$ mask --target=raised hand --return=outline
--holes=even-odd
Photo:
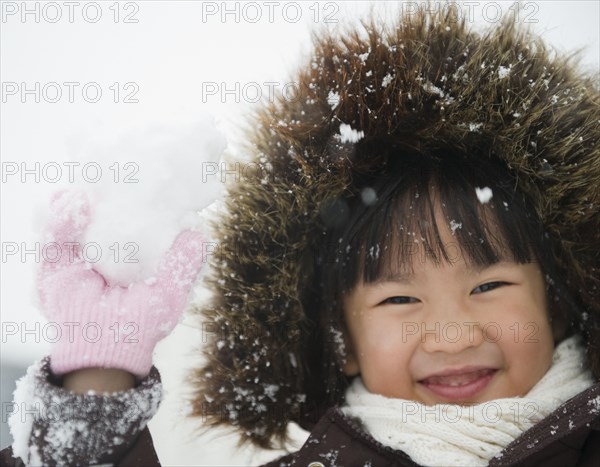
[[[157,342],[170,333],[177,323],[186,304],[189,292],[205,260],[202,245],[202,236],[196,231],[182,231],[162,259],[155,276],[126,287],[111,285],[82,258],[80,241],[92,215],[90,207],[84,194],[77,192],[58,192],[51,201],[51,219],[46,228],[45,239],[47,252],[38,274],[37,285],[44,315],[59,326],[62,332],[51,353],[51,370],[58,375],[84,368],[109,368],[125,370],[139,377],[146,376],[152,365],[152,353]]]

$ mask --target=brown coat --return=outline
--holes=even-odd
[[[600,382],[569,401],[518,438],[505,449],[500,456],[492,460],[489,466],[539,466],[574,467],[597,466],[600,458]],[[418,466],[405,453],[383,446],[362,430],[350,419],[344,416],[338,408],[330,408],[313,428],[309,438],[299,451],[268,463],[264,467],[321,466],[327,467],[340,466],[344,467],[363,466],[377,467],[392,466]],[[118,467],[142,466],[147,467],[160,466],[148,427],[138,435],[132,435],[126,439],[122,449],[118,454],[103,458],[102,462],[111,462]],[[23,466],[21,461],[12,457],[12,451],[10,447],[0,452],[0,466]],[[45,451],[42,441],[37,438],[39,452]],[[198,459],[198,464],[202,466],[202,459]]]

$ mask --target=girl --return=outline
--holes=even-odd
[[[211,257],[213,300],[201,312],[210,330],[205,366],[195,371],[193,412],[213,425],[230,425],[258,446],[271,447],[286,440],[288,423],[294,420],[312,432],[301,449],[269,464],[276,466],[499,465],[590,465],[599,454],[600,424],[598,269],[600,232],[599,97],[596,85],[567,58],[553,56],[543,42],[508,23],[479,36],[451,16],[418,12],[385,29],[374,22],[340,36],[325,34],[316,38],[314,54],[298,76],[301,91],[295,100],[282,100],[261,110],[250,148],[256,156],[255,173],[229,189],[228,211],[214,228],[221,249]],[[159,333],[152,333],[160,319],[147,311],[152,298],[167,296],[175,281],[166,280],[167,287],[136,295],[136,317],[149,336],[143,345],[104,344],[112,350],[92,359],[94,349],[86,347],[79,359],[65,357],[66,341],[50,358],[33,367],[21,385],[34,384],[43,403],[80,408],[69,418],[37,418],[12,448],[24,462],[49,464],[114,463],[118,465],[158,465],[146,424],[157,409],[159,377],[147,358]],[[75,238],[86,224],[71,222],[83,204],[50,228],[64,238]],[[172,252],[186,247],[187,271],[199,269],[197,239],[183,239]],[[48,314],[72,319],[70,301],[46,299]],[[52,271],[40,277],[42,296],[56,297]],[[162,269],[167,279],[183,265],[168,259]],[[112,391],[133,387],[110,395],[84,395],[85,390]],[[179,311],[183,287],[169,306]],[[16,402],[32,400],[24,389],[17,392]],[[123,378],[108,380],[100,366]],[[103,416],[87,420],[100,409]],[[54,203],[59,215],[66,208]],[[115,294],[109,287],[99,294]]]

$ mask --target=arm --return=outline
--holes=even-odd
[[[181,233],[164,256],[153,280],[134,283],[126,287],[109,284],[104,277],[84,261],[76,241],[81,237],[90,219],[90,211],[86,198],[74,193],[63,193],[55,196],[51,205],[52,218],[47,228],[45,240],[56,244],[61,253],[56,262],[42,261],[37,282],[42,310],[45,316],[55,322],[66,326],[48,358],[30,367],[26,376],[18,382],[14,397],[16,412],[10,419],[14,455],[33,465],[85,465],[110,462],[118,465],[129,457],[139,438],[145,441],[142,459],[149,450],[156,458],[146,426],[158,409],[162,394],[159,373],[152,365],[152,353],[157,342],[167,335],[177,323],[197,274],[204,262],[200,234],[190,231]],[[93,339],[71,330],[93,325],[95,332]],[[135,329],[133,335],[113,331]]]
[[[50,361],[48,357],[28,368],[27,374],[17,382],[14,398],[16,409],[8,420],[13,436],[12,455],[21,458],[28,465],[90,465],[108,463],[119,465],[131,465],[124,461],[131,458],[138,459],[137,465],[159,465],[146,424],[157,412],[162,396],[162,387],[158,371],[153,367],[148,376],[140,381],[137,387],[109,394],[77,394],[60,386],[60,380],[50,371]],[[3,452],[4,459],[9,456]]]
[[[135,386],[135,376],[127,371],[116,369],[94,368],[87,368],[71,372],[65,375],[63,381],[63,387],[77,394],[84,394],[91,390],[100,393],[106,392],[109,393],[130,389]]]

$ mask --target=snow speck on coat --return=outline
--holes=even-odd
[[[337,107],[340,101],[340,97],[339,93],[332,91],[330,91],[327,98],[327,101],[333,111],[336,107]]]
[[[342,143],[355,143],[361,140],[364,136],[364,132],[353,129],[350,125],[342,123],[339,128],[340,133],[338,136]]]
[[[498,69],[498,75],[499,79],[503,79],[509,76],[511,70],[511,66],[507,67],[503,66],[499,66]]]
[[[394,77],[389,73],[384,76],[384,77],[381,84],[382,88],[384,88],[386,87],[393,81]]]

